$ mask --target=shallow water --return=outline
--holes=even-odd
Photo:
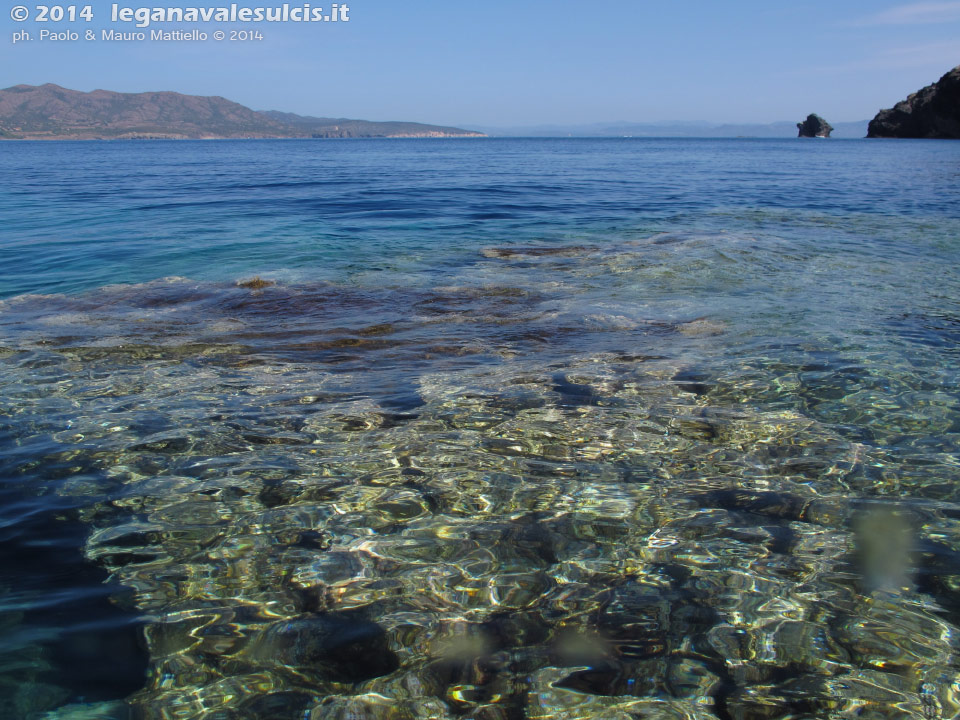
[[[956,623],[960,622],[960,491],[958,479],[960,144],[909,141],[487,140],[483,141],[24,143],[2,145],[0,277],[0,493],[0,705],[3,718],[321,718],[951,718],[960,713]]]

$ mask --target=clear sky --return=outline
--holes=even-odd
[[[203,25],[206,32],[237,27],[261,30],[263,41],[186,43],[10,42],[16,28],[40,29],[39,23],[15,24],[7,8],[22,0],[11,0],[4,8],[0,86],[51,82],[82,91],[100,88],[120,91],[171,90],[193,94],[220,95],[257,109],[276,109],[315,115],[485,126],[675,121],[766,122],[801,119],[813,111],[832,122],[867,119],[960,64],[960,1],[905,3],[863,0],[787,2],[780,0],[678,0],[671,2],[640,0],[348,0],[349,23],[230,25]],[[61,23],[48,29],[136,29],[109,22],[111,3],[95,0],[93,23]],[[240,7],[273,6],[273,0],[239,0]],[[181,0],[135,0],[145,5],[170,6]],[[185,0],[188,4],[223,5],[229,0]],[[193,25],[178,23],[156,28],[189,28]]]

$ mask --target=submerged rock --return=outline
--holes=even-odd
[[[710,697],[718,694],[726,673],[722,661],[708,641],[708,633],[720,620],[718,613],[698,599],[690,589],[691,574],[681,566],[657,566],[644,582],[630,579],[610,589],[602,598],[600,608],[592,615],[588,627],[573,633],[560,632],[553,652],[556,666],[574,669],[567,677],[554,682],[554,686],[586,694],[606,696],[635,696]],[[685,666],[691,657],[698,667],[694,669]],[[659,582],[649,582],[655,576]]]
[[[927,86],[898,103],[893,108],[881,110],[869,124],[867,138],[919,138],[960,139],[960,65],[943,75],[936,83]]]
[[[673,376],[673,380],[681,391],[699,396],[707,394],[710,389],[709,376],[704,373],[694,370],[684,369],[679,371]]]
[[[278,623],[266,629],[255,643],[251,651],[251,658],[258,663],[285,665],[302,670],[312,670],[338,682],[354,683],[388,674],[398,667],[397,657],[388,647],[386,634],[382,627],[354,612],[330,612]]]
[[[805,138],[821,137],[828,138],[833,129],[833,127],[817,114],[811,114],[802,122],[797,124],[799,131],[798,137]]]
[[[558,393],[561,397],[564,405],[571,406],[577,406],[596,405],[598,400],[597,394],[593,388],[588,385],[571,382],[564,373],[555,373],[552,377],[553,382],[551,389]]]
[[[252,277],[254,278],[239,281],[236,283],[238,287],[247,289],[258,290],[273,286],[277,283],[273,281],[264,279],[258,276]]]
[[[243,717],[268,718],[304,718],[315,701],[312,696],[304,692],[288,691],[280,691],[271,693],[256,695],[242,705]]]
[[[377,693],[367,693],[362,695],[351,696],[343,695],[328,696],[319,704],[314,707],[306,720],[416,720],[427,717],[439,720],[446,720],[451,717],[448,707],[438,699],[432,698],[394,699]]]
[[[690,337],[709,337],[723,334],[726,330],[726,324],[721,321],[713,320],[706,318],[700,318],[678,325],[677,330],[683,335]]]
[[[558,257],[577,257],[598,251],[597,247],[583,246],[561,246],[557,247],[547,246],[528,246],[526,247],[490,247],[481,249],[480,254],[484,257],[494,259],[513,259],[547,257],[551,256]]]

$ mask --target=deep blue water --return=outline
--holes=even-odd
[[[0,716],[54,719],[440,718],[779,717],[954,717],[960,710],[960,454],[960,143],[933,141],[626,139],[486,139],[409,141],[9,142],[0,150]]]
[[[661,230],[750,231],[770,226],[790,234],[792,218],[807,225],[853,215],[861,222],[900,216],[910,229],[943,219],[955,220],[960,182],[957,148],[949,143],[832,141],[657,139],[488,140],[481,141],[322,143],[310,141],[31,143],[6,144],[2,155],[4,239],[0,261],[5,270],[0,291],[5,296],[31,292],[77,292],[112,283],[142,282],[174,274],[201,280],[230,280],[247,273],[272,271],[312,279],[353,281],[379,269],[418,274],[472,261],[478,248],[488,244],[631,238]]]

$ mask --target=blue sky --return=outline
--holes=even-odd
[[[798,119],[816,111],[832,122],[867,119],[960,63],[960,2],[824,2],[681,0],[669,3],[640,0],[484,0],[346,0],[350,8],[349,24],[260,24],[265,40],[253,43],[38,43],[10,43],[15,24],[4,10],[0,86],[52,82],[75,89],[166,90],[226,97],[254,108],[379,120],[396,119],[474,126],[682,121],[763,122]],[[60,24],[80,30],[109,27],[110,2],[97,2],[94,23]],[[239,0],[241,6],[271,6],[271,0]],[[138,0],[143,4],[172,5],[181,0]],[[212,7],[227,0],[185,0]]]

